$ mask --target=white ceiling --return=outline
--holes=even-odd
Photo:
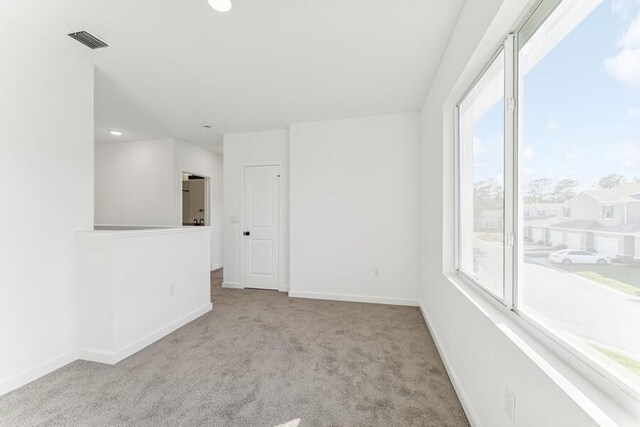
[[[96,141],[173,137],[183,139],[215,151],[220,150],[222,133],[284,128],[291,123],[413,111],[419,110],[463,0],[233,0],[234,8],[230,13],[217,13],[202,0],[2,0],[1,6],[26,24],[56,36],[64,36],[68,43],[77,43],[64,35],[72,31],[85,30],[106,40],[111,47],[91,52],[96,64]],[[125,134],[120,138],[109,135],[109,129],[119,129]],[[212,123],[212,130],[201,129],[201,123]]]

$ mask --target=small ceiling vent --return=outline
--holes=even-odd
[[[103,48],[108,46],[106,43],[96,37],[85,31],[81,31],[68,34],[70,37],[90,48],[93,49]]]

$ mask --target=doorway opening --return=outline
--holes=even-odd
[[[182,226],[206,226],[210,225],[209,212],[209,190],[209,178],[207,177],[187,172],[182,172]]]

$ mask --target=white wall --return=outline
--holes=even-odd
[[[211,230],[211,269],[214,270],[222,267],[222,203],[223,173],[222,156],[218,154],[204,150],[198,147],[183,141],[175,140],[174,149],[174,169],[173,173],[174,215],[173,224],[182,224],[182,172],[188,172],[203,176],[209,177],[209,214]]]
[[[9,21],[3,16],[0,20],[0,40],[9,41],[0,43],[0,81],[1,87],[0,106],[0,237],[0,395],[76,359],[78,346],[78,287],[75,231],[93,228],[93,66],[82,47],[78,47],[63,34],[58,37],[41,37]]]
[[[289,218],[289,135],[287,130],[277,130],[264,132],[229,134],[224,135],[224,175],[223,208],[224,286],[235,287],[240,286],[240,254],[241,232],[240,228],[241,186],[241,179],[243,164],[261,162],[279,162],[281,167],[281,210],[283,230],[281,230],[282,240],[280,247],[280,290],[284,291],[288,290],[289,254]]]
[[[174,141],[169,139],[129,142],[97,143],[95,149],[95,224],[134,225],[176,225],[176,215],[174,211]]]
[[[335,299],[417,305],[418,251],[418,166],[419,118],[417,114],[401,114],[323,122],[296,124],[291,126],[291,261],[291,296],[327,299]]]
[[[114,364],[138,351],[205,313],[211,310],[210,287],[210,227],[189,227],[150,230],[100,231],[83,232],[78,234],[80,253],[79,272],[82,285],[80,292],[80,359]]]
[[[420,236],[420,303],[458,393],[473,425],[492,426],[536,426],[549,425],[576,426],[605,425],[609,422],[600,409],[618,413],[606,398],[560,358],[548,351],[533,337],[467,285],[446,275],[454,273],[454,252],[453,115],[456,102],[484,65],[498,44],[527,7],[527,0],[504,2],[500,0],[487,0],[480,2],[466,2],[422,109]],[[505,385],[516,394],[516,418],[514,423],[505,414]],[[629,421],[622,415],[619,421]]]
[[[222,163],[221,156],[183,141],[169,139],[128,142],[97,143],[95,159],[95,224],[182,226],[182,172],[189,172],[210,178],[209,206],[210,210],[210,222],[212,229],[211,268],[216,269],[222,266],[221,214],[222,194]]]

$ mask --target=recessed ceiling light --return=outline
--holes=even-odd
[[[212,125],[207,123],[203,123],[202,126],[203,128],[207,129],[211,129],[212,127]]]
[[[230,0],[208,0],[209,5],[214,9],[217,11],[222,12],[227,12],[231,10],[232,8],[232,4]]]
[[[121,136],[123,135],[122,132],[114,130],[112,130],[111,129],[110,134],[116,136]]]

